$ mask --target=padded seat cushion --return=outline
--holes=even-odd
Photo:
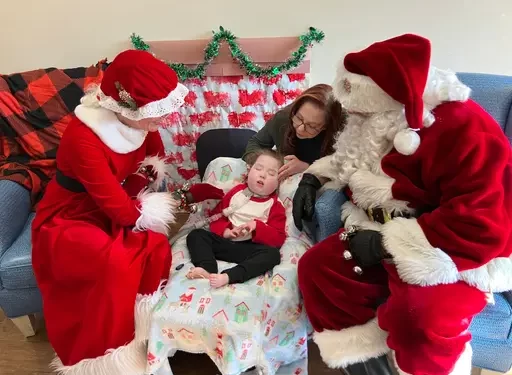
[[[494,294],[495,304],[491,305],[492,304],[487,305],[485,309],[473,319],[470,329],[471,333],[475,336],[496,340],[505,340],[511,338],[512,316],[512,308],[506,297],[502,294]]]
[[[31,242],[31,225],[35,214],[31,213],[23,228],[21,233],[11,246],[0,259],[0,277],[3,287],[10,290],[17,289],[32,288],[37,286],[32,267],[31,253],[32,249]]]

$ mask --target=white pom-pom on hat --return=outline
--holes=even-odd
[[[420,144],[420,137],[417,132],[409,128],[407,128],[398,132],[395,136],[393,140],[393,144],[395,148],[400,154],[407,155],[412,155],[418,148]]]

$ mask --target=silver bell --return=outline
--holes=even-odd
[[[351,260],[352,258],[352,253],[351,255],[350,251],[346,250],[343,252],[343,256],[345,260]]]
[[[348,240],[348,236],[347,232],[343,232],[339,237],[341,241],[346,241]]]
[[[363,270],[360,268],[362,267],[356,266],[353,269],[353,270],[356,274],[361,275],[363,274]]]

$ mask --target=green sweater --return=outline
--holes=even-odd
[[[285,132],[290,121],[290,107],[286,107],[279,111],[269,120],[267,122],[262,129],[249,140],[244,154],[242,158],[246,163],[249,157],[250,160],[250,155],[261,149],[271,149],[275,146],[278,152],[282,153],[282,149],[284,141]]]

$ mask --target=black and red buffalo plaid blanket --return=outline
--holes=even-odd
[[[105,60],[94,66],[69,69],[44,69],[9,75],[0,75],[0,179],[7,179],[18,183],[30,190],[33,205],[37,204],[43,193],[46,185],[54,175],[56,168],[55,158],[61,136],[72,118],[74,109],[78,105],[86,87],[90,84],[100,82],[107,64]]]

